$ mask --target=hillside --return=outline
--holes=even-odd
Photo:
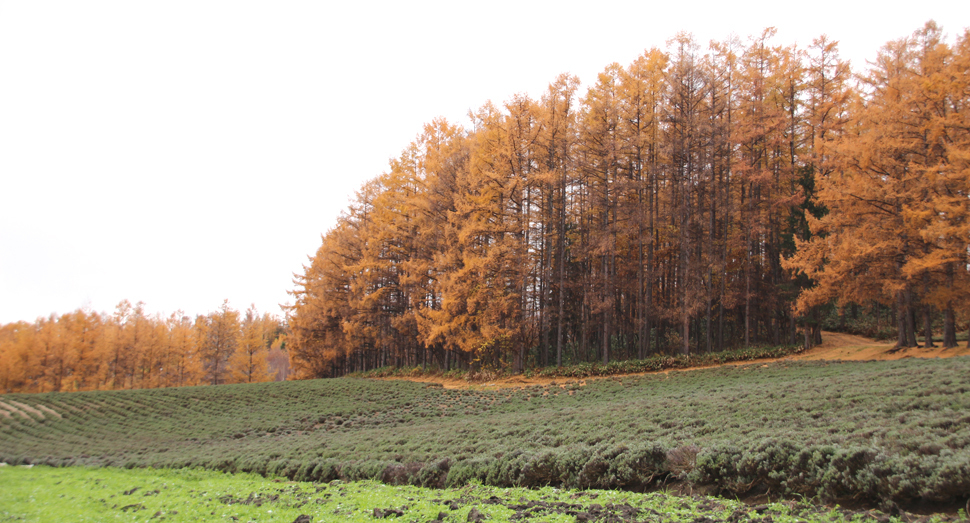
[[[646,490],[673,484],[700,491],[735,495],[782,494],[873,503],[958,502],[970,495],[970,357],[945,359],[839,363],[790,361],[499,390],[450,390],[413,382],[346,379],[150,390],[6,395],[0,399],[0,462],[64,465],[188,467],[275,474],[303,480],[368,479],[433,486],[456,486],[475,480],[498,486],[542,486]]]

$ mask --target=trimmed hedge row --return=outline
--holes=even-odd
[[[313,459],[309,460],[249,458],[202,460],[158,464],[167,467],[199,467],[227,472],[246,472],[314,482],[377,480],[392,485],[411,485],[435,488],[460,487],[474,481],[501,487],[530,487],[557,486],[576,489],[618,489],[645,491],[678,481],[722,495],[739,495],[769,491],[777,494],[805,496],[828,502],[851,500],[870,504],[963,501],[970,496],[970,451],[945,449],[937,455],[889,456],[877,448],[824,446],[812,445],[800,447],[793,443],[767,439],[745,448],[729,445],[700,448],[693,446],[669,448],[653,444],[626,446],[573,446],[536,452],[517,451],[497,456],[481,455],[458,461],[446,458],[430,463],[404,463],[382,460],[339,461],[331,459]],[[15,464],[71,465],[66,459],[13,460]],[[147,465],[131,460],[106,464],[130,468]]]

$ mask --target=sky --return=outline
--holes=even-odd
[[[609,63],[629,64],[648,47],[663,48],[679,31],[691,32],[700,43],[736,35],[744,40],[770,26],[778,28],[774,44],[807,46],[822,33],[839,42],[841,53],[860,71],[886,41],[906,36],[934,18],[952,39],[970,25],[970,5],[964,0],[927,0],[873,9],[856,0],[801,2],[660,2],[495,0],[490,2],[418,1],[375,2],[206,0],[16,0],[0,0],[0,324],[85,309],[110,313],[121,300],[142,301],[150,314],[206,314],[228,300],[232,307],[282,315],[293,281],[362,183],[380,174],[436,116],[467,124],[467,113],[490,100],[499,104],[520,92],[537,98],[559,73],[572,73],[588,86]]]

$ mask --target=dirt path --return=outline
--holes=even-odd
[[[830,332],[823,332],[823,343],[807,352],[793,357],[795,360],[895,360],[907,358],[943,358],[970,355],[970,351],[963,342],[959,347],[948,349],[943,349],[938,342],[936,348],[927,348],[917,347],[893,351],[894,342],[886,341],[879,341],[859,336]]]
[[[823,343],[804,353],[786,358],[797,360],[844,360],[857,361],[880,360],[897,360],[907,358],[944,358],[970,355],[970,350],[963,341],[958,348],[944,349],[939,346],[927,349],[919,347],[893,351],[894,342],[884,342],[860,336],[823,331]],[[539,385],[564,385],[578,383],[584,386],[587,380],[606,379],[616,379],[620,376],[606,376],[583,378],[528,378],[521,376],[512,376],[482,383],[474,383],[459,379],[446,379],[437,377],[389,378],[378,379],[404,379],[415,382],[440,384],[444,389],[483,389],[519,388]],[[629,374],[625,376],[676,372],[685,372],[712,367],[712,365],[679,369],[672,369],[650,373]],[[764,364],[777,360],[769,359],[760,359],[723,364],[736,366],[741,365]]]
[[[538,385],[562,385],[578,383],[583,386],[588,379],[602,379],[610,377],[576,378],[528,378],[521,376],[513,376],[480,383],[467,381],[462,379],[447,379],[439,377],[414,377],[400,378],[392,377],[375,379],[388,380],[404,380],[422,383],[432,383],[439,384],[446,389],[479,389],[483,390],[511,388],[520,388]]]

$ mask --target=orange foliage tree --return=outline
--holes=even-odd
[[[266,381],[282,374],[285,379],[289,366],[277,362],[275,375],[269,374],[266,361],[273,343],[277,352],[282,354],[284,326],[278,318],[265,314],[260,317],[252,307],[240,323],[237,313],[225,303],[219,311],[192,319],[178,311],[167,318],[145,314],[143,303],[132,304],[124,299],[110,315],[82,309],[61,315],[51,315],[31,323],[18,322],[0,326],[0,392],[37,392],[169,387],[224,382],[228,376],[235,381]]]

